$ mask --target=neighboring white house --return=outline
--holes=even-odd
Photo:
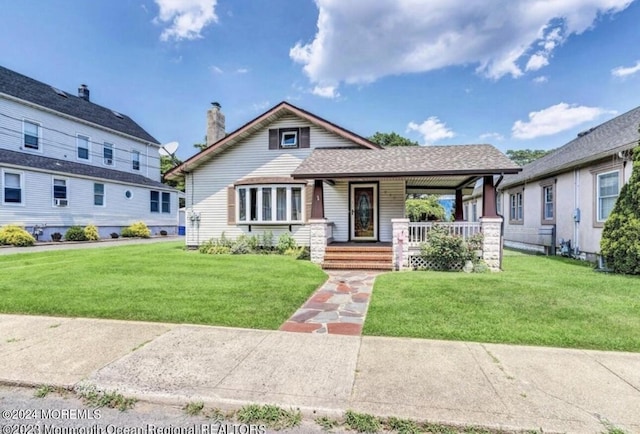
[[[561,239],[571,241],[571,253],[585,259],[595,260],[598,253],[603,226],[616,201],[622,186],[629,180],[633,166],[631,150],[639,144],[640,106],[587,131],[581,133],[573,140],[549,154],[525,166],[520,174],[506,176],[498,188],[502,195],[499,213],[505,216],[504,241],[505,246],[544,252],[553,243],[558,247]],[[552,238],[551,232],[555,232],[555,244]]]
[[[155,234],[163,229],[174,235],[177,229],[178,191],[160,183],[159,142],[127,116],[91,102],[88,88],[84,85],[79,87],[77,96],[73,95],[0,66],[0,225],[17,224],[25,227],[31,232],[37,226],[44,230],[40,239],[48,240],[53,232],[64,233],[69,226],[95,224],[103,238],[136,221],[144,221]]]
[[[503,154],[490,145],[472,145],[382,148],[362,137],[286,102],[282,102],[228,135],[215,130],[225,126],[219,105],[214,105],[208,114],[209,126],[207,137],[220,137],[217,141],[209,140],[207,148],[167,174],[170,179],[184,177],[186,182],[186,245],[195,247],[212,238],[226,237],[235,238],[243,234],[258,235],[270,230],[276,238],[285,233],[291,234],[300,245],[311,246],[313,259],[323,263],[326,243],[353,242],[368,242],[366,249],[393,245],[393,262],[406,262],[406,248],[410,241],[408,222],[405,218],[405,199],[407,194],[424,192],[462,195],[463,191],[471,189],[478,178],[492,178],[494,174],[517,173],[520,169]]]

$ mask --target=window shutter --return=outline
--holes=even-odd
[[[305,222],[308,222],[311,217],[312,207],[313,201],[314,185],[313,180],[311,183],[307,183],[305,187]]]
[[[300,128],[300,138],[299,136],[300,142],[300,148],[309,148],[310,146],[310,127],[302,127],[304,128]]]
[[[270,129],[269,132],[269,145],[268,149],[273,150],[277,150],[279,147],[279,133],[278,129]]]
[[[228,225],[236,225],[236,212],[235,199],[236,195],[234,186],[230,186],[227,190],[227,204],[228,210],[227,221]]]

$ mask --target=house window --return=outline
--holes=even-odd
[[[162,192],[162,198],[161,207],[162,213],[169,213],[171,212],[170,199],[170,193],[166,192]]]
[[[502,205],[502,193],[498,193],[496,197],[496,210],[498,215],[502,215],[503,214]]]
[[[272,223],[279,222],[286,223],[301,222],[303,205],[302,200],[302,187],[298,186],[272,186],[266,185],[262,186],[237,187],[238,217],[237,221],[241,223]]]
[[[159,212],[160,202],[160,193],[157,191],[151,191],[150,194],[150,212]]]
[[[297,138],[298,134],[297,130],[295,131],[285,131],[281,133],[281,139],[280,146],[283,148],[291,148],[298,147],[298,142]]]
[[[65,207],[68,205],[67,188],[67,180],[63,179],[53,178],[53,206],[60,207]]]
[[[104,197],[105,195],[104,184],[100,183],[94,183],[94,205],[99,206],[104,206]]]
[[[134,151],[131,152],[132,164],[132,169],[137,171],[140,170],[140,155],[139,151],[132,150]]]
[[[78,135],[77,138],[77,159],[89,160],[90,139],[86,136]]]
[[[603,222],[607,219],[613,208],[618,197],[620,188],[619,175],[619,171],[610,171],[612,172],[601,173],[597,175],[597,184],[596,188],[597,194],[597,222]]]
[[[114,159],[114,155],[113,144],[107,143],[105,142],[103,146],[103,161],[104,165],[110,166],[114,165],[115,160]]]
[[[521,191],[511,194],[510,195],[510,211],[509,215],[510,223],[523,224],[523,192]]]
[[[306,148],[310,148],[310,127],[303,127],[299,128],[289,128],[269,129],[269,148],[274,150],[281,149]]]
[[[554,185],[546,185],[542,187],[542,217],[543,223],[552,223],[555,219],[555,202]]]
[[[5,171],[3,174],[3,204],[23,204],[23,174],[18,172],[9,172]]]
[[[473,202],[471,206],[471,220],[472,222],[476,222],[478,221],[477,210],[477,203],[475,202]]]
[[[40,125],[29,121],[23,121],[24,141],[24,147],[30,149],[39,150],[40,142]]]

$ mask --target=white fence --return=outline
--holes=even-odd
[[[481,222],[409,222],[409,246],[414,248],[419,247],[420,244],[426,242],[428,233],[435,225],[442,227],[448,228],[450,233],[456,235],[461,236],[464,240],[476,234],[481,232]]]

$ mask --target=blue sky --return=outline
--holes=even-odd
[[[73,93],[82,82],[89,86],[92,101],[131,116],[161,142],[179,141],[178,156],[184,159],[196,152],[191,144],[202,141],[206,130],[206,111],[214,100],[221,103],[230,132],[284,99],[361,135],[393,131],[424,144],[492,143],[500,149],[550,149],[566,143],[578,133],[640,105],[640,0],[421,0],[122,0],[109,2],[78,0],[34,0],[4,3],[0,31],[0,65]]]

